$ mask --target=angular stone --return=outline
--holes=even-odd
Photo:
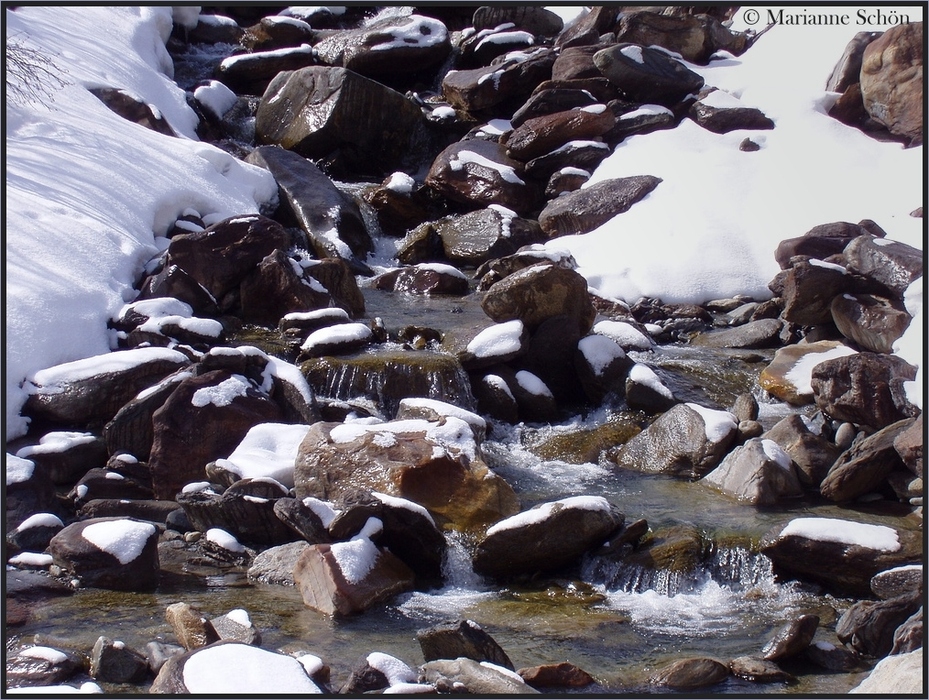
[[[691,106],[688,114],[698,125],[714,133],[723,134],[738,130],[769,130],[775,128],[775,123],[759,109],[750,107],[738,107],[724,108],[698,101]]]
[[[550,78],[556,55],[550,48],[536,48],[527,53],[520,52],[515,56],[502,55],[493,60],[490,66],[467,70],[449,71],[441,81],[442,96],[454,107],[473,113],[500,111],[508,102],[520,104],[526,100],[536,86]]]
[[[703,482],[733,496],[743,503],[764,506],[774,505],[783,499],[797,498],[803,495],[803,491],[795,473],[793,464],[789,456],[773,441],[760,438],[752,438],[729,453],[717,467],[703,478]]]
[[[776,398],[795,405],[809,404],[813,399],[813,390],[796,368],[815,366],[816,355],[821,355],[820,364],[839,353],[850,353],[855,352],[840,342],[823,340],[783,347],[777,351],[771,363],[766,366],[759,375],[759,383],[762,388]]]
[[[546,154],[571,141],[593,139],[604,134],[612,128],[615,122],[615,118],[612,112],[604,106],[591,106],[530,118],[502,136],[500,142],[507,148],[507,155],[518,160],[527,161]]]
[[[513,128],[518,128],[529,119],[561,112],[579,107],[585,107],[597,104],[597,100],[586,90],[575,88],[548,88],[537,90],[514,114],[510,121]],[[559,62],[565,54],[560,54],[553,68],[553,76],[556,71]]]
[[[887,289],[896,298],[901,298],[909,285],[923,274],[923,256],[921,251],[904,243],[871,236],[860,236],[849,243],[844,250],[847,269],[875,281]]]
[[[823,496],[833,501],[842,502],[850,501],[878,489],[894,469],[902,466],[902,461],[894,446],[895,439],[909,424],[908,419],[890,425],[855,443],[838,458],[820,485],[820,491]]]
[[[774,441],[788,454],[797,468],[797,477],[803,485],[818,488],[820,484],[840,454],[840,448],[823,437],[812,432],[802,418],[796,414],[792,414],[782,419],[762,436]]]
[[[511,23],[518,29],[524,30],[533,34],[546,37],[555,37],[563,29],[564,23],[561,17],[552,11],[539,6],[520,6],[489,5],[476,8],[472,20],[472,24],[476,30],[492,29],[501,25]]]
[[[873,40],[880,36],[882,32],[858,32],[849,42],[839,60],[836,64],[826,84],[826,91],[843,93],[854,84],[859,83],[863,55],[866,48]]]
[[[839,640],[851,646],[853,650],[865,656],[880,658],[888,655],[894,647],[894,632],[920,609],[922,603],[920,594],[910,594],[884,601],[875,601],[865,600],[854,603],[837,621],[835,631]]]
[[[869,234],[869,230],[858,224],[839,221],[815,226],[802,236],[783,240],[779,243],[774,256],[782,270],[790,267],[790,259],[796,256],[801,255],[823,260],[832,255],[842,253],[845,248],[851,241],[860,236]]]
[[[93,646],[90,662],[90,674],[95,680],[110,683],[138,683],[146,679],[150,671],[148,661],[144,655],[128,647],[122,641],[114,641],[101,635]]]
[[[568,662],[562,662],[557,664],[549,664],[519,669],[518,673],[527,684],[537,689],[546,688],[582,688],[593,684],[595,680],[590,674],[577,666]]]
[[[807,614],[791,620],[775,632],[774,636],[765,644],[761,651],[764,659],[768,661],[778,661],[792,658],[804,651],[811,643],[819,625],[819,616]]]
[[[844,336],[855,342],[864,349],[880,353],[892,353],[893,343],[902,336],[912,319],[899,302],[868,294],[840,294],[833,299],[830,309],[833,321]]]
[[[779,319],[757,319],[740,326],[701,333],[691,340],[692,345],[706,347],[729,348],[745,348],[749,349],[774,347],[781,345],[779,335],[783,328],[783,322]]]
[[[656,188],[662,179],[651,176],[644,175],[624,178],[617,178],[603,181],[589,187],[558,198],[548,203],[539,216],[539,222],[544,233],[550,238],[566,235],[580,234],[591,231],[615,216],[626,211]]]
[[[684,99],[688,94],[696,94],[704,84],[704,79],[661,50],[630,43],[620,43],[597,52],[594,56],[594,63],[603,75],[618,87],[623,96],[632,101],[672,106]]]
[[[426,661],[445,659],[467,658],[479,662],[488,662],[512,670],[514,666],[506,653],[494,639],[475,622],[465,619],[455,623],[445,624],[418,631],[416,637]]]
[[[732,674],[749,681],[759,683],[791,683],[796,682],[797,678],[784,671],[774,662],[754,656],[741,656],[729,661],[729,668]]]
[[[221,62],[217,67],[215,73],[216,78],[238,94],[261,96],[271,81],[282,72],[289,72],[316,65],[317,61],[311,46],[306,45],[285,50],[275,50],[261,51],[231,56]]]
[[[615,30],[617,43],[627,42],[644,46],[659,46],[679,54],[688,62],[706,65],[713,54],[722,49],[739,56],[748,46],[748,40],[744,34],[732,32],[711,15],[702,13],[701,7],[701,13],[693,15],[671,15],[661,12],[642,10],[621,13]]]

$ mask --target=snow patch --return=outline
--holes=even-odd
[[[542,522],[548,519],[557,511],[569,508],[610,512],[610,504],[605,498],[598,496],[575,496],[543,504],[500,521],[489,528],[486,533],[488,536],[504,530],[518,528]]]
[[[81,532],[81,537],[100,549],[116,557],[120,563],[125,565],[138,558],[149,540],[156,531],[154,524],[123,519],[93,523],[83,528]]]
[[[892,527],[862,523],[841,519],[808,517],[792,519],[781,531],[780,537],[796,536],[819,541],[862,546],[870,549],[891,552],[898,551],[901,547],[897,533]]]

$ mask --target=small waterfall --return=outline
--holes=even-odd
[[[447,531],[446,536],[447,547],[442,566],[442,573],[447,588],[478,591],[485,588],[485,584],[481,576],[473,571],[471,555],[467,546],[467,536],[458,531]]]

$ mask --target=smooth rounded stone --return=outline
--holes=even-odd
[[[262,17],[257,23],[244,29],[240,38],[237,42],[226,42],[230,43],[239,43],[251,52],[272,50],[277,48],[298,47],[302,44],[312,44],[319,39],[308,23],[293,21],[276,21],[280,18],[270,17]]]
[[[553,317],[565,315],[574,319],[582,336],[591,330],[596,313],[588,294],[586,280],[576,271],[553,264],[542,263],[516,272],[493,284],[486,292],[480,304],[485,313],[498,324],[519,319],[530,332],[534,331],[546,320]]]
[[[146,500],[151,499],[152,493],[151,483],[147,479],[143,480],[125,476],[117,471],[104,468],[95,468],[89,470],[75,485],[68,494],[68,498],[72,500],[76,507],[80,507],[92,499],[135,499]]]
[[[795,683],[797,678],[781,669],[778,665],[771,661],[754,656],[741,656],[729,661],[729,669],[733,675],[757,683]]]
[[[555,173],[566,168],[573,168],[580,169],[586,172],[592,172],[609,155],[611,150],[608,144],[599,139],[571,141],[559,148],[529,161],[525,164],[525,172],[527,176],[541,181],[551,177]]]
[[[53,537],[64,528],[64,524],[58,516],[50,513],[37,513],[22,522],[6,535],[6,542],[16,550],[38,552],[44,551]]]
[[[745,392],[738,395],[730,410],[738,422],[746,421],[757,421],[759,416],[759,406],[755,397],[749,392]]]
[[[835,296],[830,307],[833,320],[840,332],[866,350],[883,353],[890,353],[893,349],[893,343],[902,336],[912,319],[899,302],[877,296],[861,294],[853,295],[843,294]]]
[[[586,687],[596,682],[592,676],[580,667],[568,662],[555,663],[523,668],[517,671],[527,684],[537,689],[572,688],[581,688]]]
[[[179,493],[176,498],[177,502],[184,510],[195,529],[201,532],[206,532],[213,528],[219,528],[226,531],[242,542],[263,545],[275,545],[285,543],[294,539],[293,531],[275,514],[274,501],[284,495],[280,492],[274,498],[270,498],[235,492],[234,485],[220,495],[207,491],[196,491],[188,493]]]
[[[853,442],[858,434],[858,429],[854,424],[845,420],[837,429],[834,436],[835,446],[843,451],[851,447]]]
[[[536,45],[536,37],[524,31],[516,30],[511,24],[498,27],[485,29],[464,38],[458,46],[456,65],[462,68],[470,68],[489,65],[494,59],[506,54],[517,51],[525,51]]]
[[[100,436],[89,432],[65,431],[52,431],[40,436],[38,443],[19,447],[14,451],[17,457],[31,461],[39,471],[44,472],[56,485],[71,485],[92,468],[100,466],[106,462],[108,455],[106,444]]]
[[[424,118],[418,106],[398,92],[345,68],[322,66],[312,66],[298,70],[279,73],[270,83],[264,93],[256,115],[256,136],[259,143],[278,145],[312,159],[330,158],[336,151],[340,168],[357,168],[357,172],[379,175],[398,170],[418,152],[414,141],[424,131]]]
[[[158,529],[151,523],[121,518],[97,518],[70,524],[53,537],[49,544],[48,552],[54,557],[55,564],[80,581],[82,585],[115,590],[135,591],[152,589],[157,585],[159,568],[158,545]]]
[[[544,233],[550,238],[585,233],[591,231],[615,216],[629,210],[636,203],[644,198],[663,181],[659,178],[648,175],[609,179],[550,201],[539,215],[539,223]]]
[[[620,13],[615,30],[617,42],[628,42],[644,46],[658,46],[680,55],[689,62],[706,65],[713,54],[722,49],[739,56],[749,45],[748,37],[742,33],[731,31],[713,16],[702,12],[698,14],[673,15],[647,9]]]
[[[395,657],[379,652],[374,652],[361,659],[356,665],[347,681],[340,688],[339,693],[345,695],[358,695],[383,690],[398,684],[414,684],[418,676],[406,663]]]
[[[198,18],[196,27],[187,30],[187,39],[192,43],[217,44],[218,43],[237,44],[244,34],[245,30],[232,18],[216,13],[204,13]]]
[[[844,612],[837,622],[835,630],[837,638],[858,653],[868,657],[881,658],[888,655],[894,647],[895,631],[922,607],[922,596],[917,592],[887,600],[877,601],[865,600],[856,602]]]
[[[611,31],[615,26],[622,8],[621,6],[606,5],[593,7],[589,12],[584,14],[566,28],[556,39],[556,45],[562,49],[576,45],[585,45],[595,43],[599,40],[600,35]]]
[[[469,292],[469,280],[456,268],[449,265],[437,263],[418,263],[418,264],[389,271],[376,278],[374,284],[375,288],[403,293],[427,296],[435,295],[464,296]]]
[[[714,133],[723,134],[738,130],[770,130],[775,128],[775,123],[759,109],[750,107],[739,107],[723,108],[697,101],[690,108],[688,116],[705,129]]]
[[[615,116],[604,105],[578,108],[530,118],[501,137],[499,142],[505,146],[510,157],[524,161],[528,161],[552,151],[571,141],[597,138],[610,130],[615,125]]]
[[[466,658],[459,658],[452,660],[439,660],[429,661],[420,667],[420,680],[433,685],[441,693],[465,693],[478,696],[504,694],[535,694],[539,692],[527,684],[512,671]]]
[[[230,56],[220,62],[214,72],[214,77],[238,94],[261,96],[271,82],[280,72],[289,72],[315,65],[317,61],[311,46],[306,45],[284,49],[258,51]]]
[[[761,651],[763,658],[768,661],[777,661],[791,658],[796,656],[807,648],[811,643],[819,625],[819,616],[807,614],[790,621],[775,632],[773,636],[764,646]]]
[[[843,250],[848,270],[878,283],[888,290],[893,297],[901,299],[908,286],[923,274],[923,257],[921,251],[907,244],[883,238],[876,238],[870,235],[863,235],[852,240]]]
[[[211,619],[210,623],[217,634],[220,640],[231,640],[255,646],[261,646],[261,633],[252,622],[247,612],[241,609],[237,609],[220,616]]]
[[[850,501],[878,489],[895,468],[904,466],[893,444],[895,439],[909,424],[908,419],[890,425],[855,443],[846,451],[840,455],[823,480],[820,485],[820,494],[833,501],[842,502]]]
[[[590,173],[585,170],[570,167],[560,169],[551,175],[545,189],[545,197],[550,200],[568,193],[579,190],[590,178]]]
[[[271,547],[259,553],[252,561],[247,573],[249,579],[267,584],[290,586],[294,586],[293,569],[297,561],[305,550],[310,546],[309,542],[299,541]]]
[[[759,319],[733,328],[721,329],[715,329],[698,335],[690,340],[690,344],[701,347],[730,348],[746,348],[750,349],[776,347],[780,345],[780,334],[785,324],[779,319]]]
[[[870,581],[873,576],[883,570],[920,562],[922,555],[921,535],[917,532],[832,518],[796,518],[784,525],[775,526],[762,539],[759,550],[773,561],[775,572],[780,576],[816,582],[824,586],[828,591],[844,595],[871,596]],[[823,537],[824,533],[841,541],[831,541]]]
[[[917,650],[907,653],[886,657],[880,661],[863,681],[849,691],[850,694],[866,694],[887,696],[899,694],[919,694],[923,692],[925,681],[925,655],[923,650]]]
[[[824,478],[839,456],[841,448],[823,437],[812,432],[802,417],[796,414],[791,414],[782,419],[761,436],[775,442],[788,454],[796,467],[797,476],[803,485],[818,488]]]
[[[494,419],[513,424],[519,422],[519,407],[506,379],[498,372],[496,367],[489,367],[472,377],[471,384],[474,395],[477,400],[480,411]],[[512,371],[507,367],[503,368],[507,370]]]
[[[183,602],[177,602],[166,607],[165,614],[165,619],[172,629],[178,642],[188,651],[206,646],[220,639],[209,619],[202,615],[200,611]]]
[[[774,442],[755,436],[731,451],[715,469],[702,478],[703,482],[744,503],[759,506],[772,506],[785,499],[798,498],[803,495],[803,490],[794,470],[791,457]]]
[[[534,574],[540,571],[551,571],[567,566],[576,561],[586,552],[605,541],[623,525],[625,516],[600,497],[574,497],[542,504],[525,513],[515,515],[492,526],[478,544],[472,560],[474,571],[483,575],[502,577]]]
[[[114,641],[104,636],[100,636],[94,645],[91,653],[89,673],[95,680],[110,683],[138,683],[144,680],[151,672],[147,658],[142,654],[128,647],[122,641]]]
[[[883,571],[876,574],[871,580],[871,589],[878,598],[885,600],[923,590],[923,569],[918,566],[904,566]]]
[[[145,654],[150,668],[153,673],[157,675],[161,668],[169,658],[183,654],[186,650],[180,645],[155,641],[150,641],[145,646]]]
[[[714,659],[708,658],[690,658],[677,661],[661,669],[650,678],[650,683],[676,690],[688,690],[710,686],[721,682],[730,676],[729,667]]]
[[[615,340],[602,335],[592,334],[582,338],[578,341],[573,360],[578,380],[587,399],[599,404],[612,392],[620,395],[626,391],[625,381],[633,362]]]
[[[561,17],[550,10],[537,6],[516,6],[489,5],[476,8],[472,20],[472,24],[476,30],[492,29],[501,25],[511,23],[517,28],[542,37],[555,37],[564,28],[564,23]]]
[[[49,686],[61,683],[71,678],[83,668],[83,662],[76,653],[38,644],[20,649],[6,658],[5,679],[8,688],[27,686]]]
[[[791,266],[789,262],[791,258],[801,255],[821,260],[833,255],[842,253],[849,243],[860,236],[865,235],[873,235],[860,224],[840,221],[817,225],[801,236],[783,240],[779,243],[775,253],[775,258],[783,271]]]
[[[860,81],[864,106],[871,117],[888,128],[890,132],[904,139],[911,145],[920,145],[923,139],[924,96],[923,92],[924,54],[925,39],[923,22],[914,22],[891,27],[866,47],[862,57]]]
[[[514,212],[498,206],[491,206],[464,215],[440,220],[434,223],[436,231],[441,239],[441,244],[447,259],[459,265],[476,266],[491,260],[514,254],[524,246],[542,242],[544,238],[538,225],[535,221],[516,216]]]
[[[165,524],[170,514],[178,508],[177,503],[173,501],[141,499],[129,500],[123,499],[110,498],[106,499],[94,499],[86,501],[78,510],[78,516],[82,519],[106,517],[116,517],[147,521],[159,524]]]
[[[626,401],[631,409],[644,411],[651,414],[660,413],[668,410],[679,402],[652,369],[643,363],[634,363],[630,368],[626,377],[624,390]]]
[[[484,630],[476,622],[465,619],[457,622],[434,626],[417,632],[416,637],[422,651],[425,661],[465,658],[480,662],[488,662],[513,671],[514,666],[503,648]]]
[[[675,105],[688,95],[697,93],[704,85],[703,78],[660,49],[645,47],[632,43],[619,43],[594,54],[594,63],[603,75],[616,85],[626,98],[641,103],[655,103],[667,106]]]
[[[56,493],[55,486],[47,473],[38,469],[32,460],[24,459],[6,452],[4,459],[4,469],[6,490],[5,507],[5,524],[9,532],[36,513],[46,512],[57,514],[61,509]]]

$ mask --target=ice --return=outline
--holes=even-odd
[[[125,565],[137,559],[156,530],[154,524],[124,519],[94,522],[82,529],[81,534],[82,538],[93,544],[100,549],[116,557],[120,563]]]

